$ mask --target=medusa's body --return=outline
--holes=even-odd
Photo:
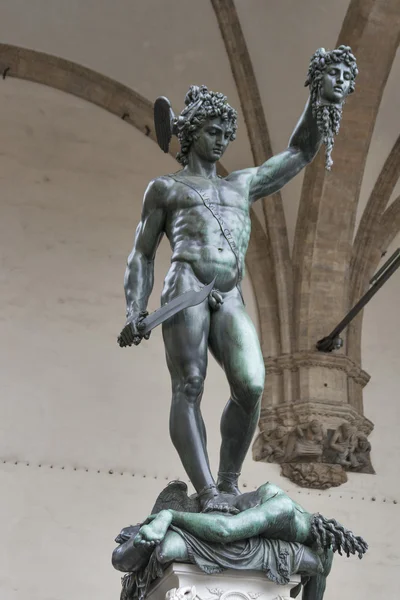
[[[367,548],[365,542],[334,521],[329,521],[318,515],[312,515],[292,500],[277,486],[267,483],[254,492],[236,497],[236,507],[240,512],[235,515],[216,513],[189,513],[166,509],[149,517],[144,524],[123,530],[117,540],[121,544],[114,550],[113,561],[115,568],[127,572],[137,572],[146,568],[151,556],[161,564],[167,564],[173,561],[194,562],[199,566],[217,568],[255,569],[274,574],[275,582],[284,583],[285,571],[276,560],[276,556],[286,555],[288,572],[312,576],[303,593],[303,600],[322,600],[327,578],[332,564],[332,549],[342,549],[347,553],[358,553],[361,557]]]

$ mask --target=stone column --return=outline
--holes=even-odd
[[[351,0],[336,46],[349,43],[357,59],[359,70],[355,93],[344,106],[340,133],[335,140],[332,172],[325,171],[323,151],[306,170],[298,214],[292,257],[293,291],[291,296],[291,285],[282,285],[282,274],[286,283],[290,281],[282,262],[273,258],[286,256],[286,235],[271,235],[283,229],[275,211],[266,212],[267,229],[272,247],[271,254],[275,274],[278,308],[275,312],[276,330],[279,334],[276,353],[266,351],[267,344],[263,344],[267,381],[260,421],[260,433],[253,447],[253,457],[257,460],[282,463],[282,473],[300,485],[323,489],[347,481],[346,471],[373,473],[369,455],[370,445],[367,438],[374,425],[363,415],[362,390],[370,377],[361,367],[360,336],[351,335],[356,323],[350,328],[349,341],[345,331],[343,348],[330,354],[316,352],[316,342],[330,333],[356,301],[364,283],[363,277],[354,288],[354,280],[365,258],[353,241],[357,209],[367,154],[382,95],[398,46],[398,27],[395,18],[397,0],[372,0],[368,3]],[[384,189],[390,190],[396,182],[396,159],[392,168],[383,170],[382,181],[390,180]],[[362,239],[372,237],[375,218],[363,219]],[[385,228],[392,227],[388,218]],[[354,262],[354,252],[360,260]]]

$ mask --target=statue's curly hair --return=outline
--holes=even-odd
[[[338,134],[341,120],[343,103],[339,105],[325,105],[320,103],[320,95],[323,77],[326,71],[332,64],[343,63],[349,67],[351,72],[351,77],[349,89],[349,94],[354,92],[355,86],[355,80],[358,74],[356,59],[349,46],[341,45],[336,50],[328,51],[323,48],[319,48],[311,58],[305,86],[310,86],[310,92],[313,114],[316,119],[319,130],[323,136],[323,140],[326,147],[325,154],[326,158],[325,165],[327,170],[330,170],[333,163],[331,156],[334,143],[334,135]]]
[[[204,124],[206,120],[220,117],[225,121],[230,123],[231,129],[230,140],[232,141],[236,138],[237,124],[237,112],[229,104],[226,97],[221,93],[211,91],[205,86],[196,86],[192,85],[185,97],[185,108],[181,113],[175,123],[176,132],[181,146],[181,150],[177,155],[177,160],[184,166],[188,164],[188,157],[191,146],[196,136],[198,129]]]

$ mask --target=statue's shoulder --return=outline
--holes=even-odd
[[[257,168],[253,167],[249,167],[251,168],[246,168],[234,171],[227,175],[224,179],[227,182],[234,185],[239,185],[240,187],[244,187],[249,185],[252,179],[257,172]]]
[[[158,204],[165,204],[175,183],[173,179],[167,175],[163,175],[152,180],[148,185],[145,194],[145,201],[147,205]]]
[[[169,191],[173,187],[175,183],[174,179],[169,175],[162,175],[154,179],[149,183],[148,190],[155,192],[161,193]]]

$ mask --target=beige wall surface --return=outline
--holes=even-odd
[[[141,197],[150,178],[177,169],[173,159],[162,154],[154,144],[117,118],[70,96],[40,86],[6,78],[1,84],[0,189],[0,243],[1,247],[0,326],[1,379],[0,424],[0,531],[0,596],[2,600],[77,600],[118,598],[120,577],[109,565],[113,539],[121,527],[146,517],[156,496],[168,479],[185,477],[168,436],[170,387],[160,332],[155,330],[149,342],[123,352],[115,342],[124,319],[123,272],[140,212]],[[400,361],[398,357],[400,276],[396,274],[366,309],[363,342],[363,366],[373,377],[365,392],[365,413],[377,426],[371,438],[376,476],[353,474],[345,486],[324,492],[302,491],[280,477],[278,466],[254,463],[249,456],[244,466],[242,481],[249,490],[267,480],[274,480],[308,509],[333,516],[366,538],[372,548],[363,561],[336,557],[326,599],[396,598],[400,555],[396,542],[400,534],[399,439],[400,420],[398,394]],[[204,404],[212,465],[215,471],[219,446],[218,420],[229,393],[222,372],[210,361]],[[156,284],[149,308],[156,309],[169,258],[168,243],[162,242],[156,266]],[[245,281],[245,294],[251,317],[256,321],[256,309],[249,280]]]
[[[224,156],[224,164],[230,170],[250,165],[252,161],[251,152],[237,92],[217,22],[210,1],[182,0],[112,0],[29,0],[0,0],[0,41],[52,54],[84,65],[130,87],[151,100],[160,95],[168,95],[176,111],[183,109],[183,99],[189,85],[205,83],[211,89],[223,91],[240,115],[237,141]],[[304,85],[309,58],[318,47],[334,48],[350,0],[308,0],[304,2],[289,0],[236,0],[235,4],[256,75],[274,152],[283,150],[302,111],[308,95]],[[400,59],[398,55],[391,72],[374,132],[360,202],[360,211],[364,207],[377,175],[398,134],[394,124],[398,122]],[[290,243],[293,238],[303,176],[301,174],[284,188],[282,193]],[[360,123],[360,127],[370,127],[369,123]]]

